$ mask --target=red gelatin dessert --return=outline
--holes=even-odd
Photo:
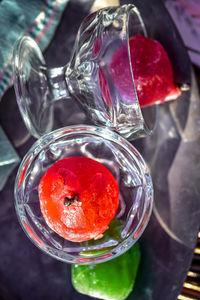
[[[115,215],[119,202],[119,194],[118,183],[110,171],[103,165],[96,161],[86,157],[70,157],[60,160],[50,167],[42,178],[39,185],[39,197],[41,210],[45,220],[49,227],[65,239],[72,241],[79,242],[102,237],[103,232],[107,229],[110,222]]]
[[[132,68],[138,99],[141,107],[162,103],[177,98],[181,92],[179,88],[175,84],[172,66],[168,56],[164,48],[158,41],[139,35],[135,35],[129,39],[129,44]],[[127,100],[127,102],[134,101],[135,97],[134,94],[127,49],[127,45],[125,44],[117,51],[113,54],[109,69],[109,73],[121,96]]]

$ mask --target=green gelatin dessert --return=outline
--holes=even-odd
[[[83,294],[101,299],[110,300],[122,300],[126,299],[133,289],[138,269],[140,262],[140,254],[139,245],[137,242],[131,249],[122,255],[110,261],[98,264],[88,265],[72,265],[72,282],[75,289],[79,292]]]

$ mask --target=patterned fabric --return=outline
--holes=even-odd
[[[13,46],[17,39],[22,35],[30,35],[39,45],[42,50],[47,46],[53,34],[68,0],[20,0],[21,1],[13,0],[5,0],[0,3],[0,73],[0,98],[12,83],[12,58]]]
[[[200,67],[200,0],[165,0],[165,4],[179,31],[189,52],[192,62]]]
[[[5,135],[0,125],[0,191],[3,189],[4,185],[6,182],[8,177],[11,173],[20,160],[17,154]]]

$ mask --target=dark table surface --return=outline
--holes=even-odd
[[[142,154],[149,165],[151,170],[155,191],[155,197],[153,213],[148,226],[140,240],[142,259],[134,290],[128,299],[136,300],[175,300],[180,292],[188,270],[190,266],[199,228],[200,212],[199,200],[200,196],[200,105],[197,84],[186,51],[174,26],[167,12],[159,0],[137,0],[133,2],[140,8],[146,24],[149,36],[153,37],[162,42],[167,51],[174,66],[176,80],[181,83],[185,82],[191,84],[191,90],[185,93],[176,101],[158,107],[158,123],[155,131],[151,137],[132,142]],[[22,230],[18,222],[14,207],[14,197],[13,190],[17,167],[0,194],[0,299],[38,300],[43,299],[55,300],[70,299],[89,299],[89,297],[77,293],[71,283],[71,266],[58,261],[44,254],[31,243]],[[89,12],[93,1],[77,1],[71,0],[67,6],[60,24],[53,39],[45,53],[46,60],[52,66],[62,65],[69,60],[77,31],[82,20]],[[23,157],[35,140],[28,133],[23,123],[15,99],[14,91],[12,87],[5,95],[0,104],[0,120],[1,124],[21,158]],[[74,123],[91,123],[74,103],[73,109],[78,118],[66,117],[66,113],[73,106],[66,104],[59,104],[56,110],[55,128]],[[121,1],[121,3],[127,3],[132,1]]]

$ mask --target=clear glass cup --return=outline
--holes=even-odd
[[[124,137],[130,140],[139,137],[151,134],[155,124],[156,116],[156,106],[146,109],[141,109],[135,87],[133,69],[131,62],[129,44],[129,38],[138,35],[147,35],[144,23],[138,10],[134,5],[129,4],[118,7],[111,7],[102,9],[91,14],[83,20],[77,35],[73,53],[71,59],[65,66],[56,68],[48,68],[41,52],[38,46],[34,40],[26,36],[21,38],[17,43],[15,47],[13,56],[14,72],[14,83],[17,100],[22,116],[27,127],[31,134],[37,138],[51,131],[53,127],[54,104],[59,100],[67,101],[73,98],[89,116],[95,124],[107,127],[117,132]],[[115,71],[116,56],[120,53],[122,61],[127,63],[122,67],[122,73],[118,75]],[[128,87],[124,85],[118,85],[119,81],[123,81],[125,77],[130,77],[130,84]],[[66,119],[69,117],[67,109],[66,112]]]
[[[46,253],[60,260],[70,263],[79,263],[86,264],[103,262],[119,256],[130,248],[139,238],[147,225],[151,213],[153,200],[153,189],[152,182],[148,167],[139,153],[131,144],[122,137],[108,129],[92,126],[79,125],[59,129],[43,136],[34,144],[24,158],[18,171],[15,184],[15,205],[18,218],[22,227],[26,234],[36,246]],[[105,231],[102,238],[83,242],[72,242],[61,237],[50,228],[45,221],[40,208],[40,203],[38,193],[38,186],[41,179],[49,167],[62,158],[73,156],[84,156],[95,160],[101,163],[109,169],[118,182],[120,194],[119,201],[119,206],[115,216],[109,225],[109,229]]]

